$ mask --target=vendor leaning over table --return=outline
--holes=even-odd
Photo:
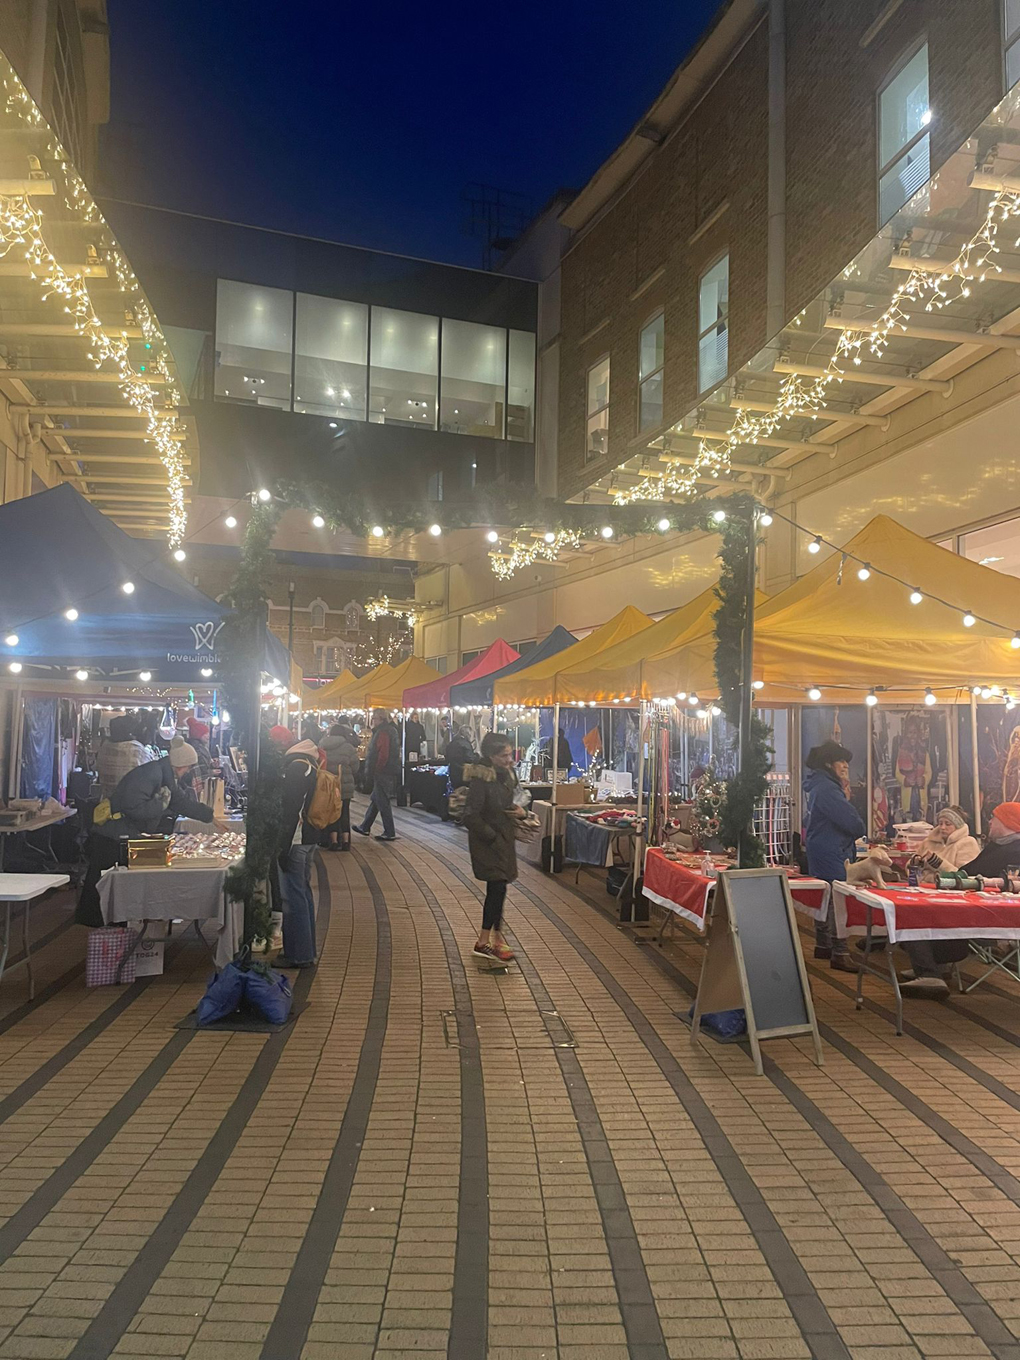
[[[101,801],[96,810],[89,850],[89,867],[82,885],[75,921],[88,926],[103,926],[97,886],[102,872],[116,865],[120,858],[120,841],[125,837],[172,831],[176,818],[183,816],[205,822],[213,821],[213,810],[196,800],[190,789],[190,781],[199,760],[194,748],[180,737],[174,737],[168,755],[130,770],[119,782],[108,800],[108,810]]]
[[[864,822],[850,801],[849,768],[853,753],[834,741],[828,741],[811,749],[805,761],[808,771],[804,784],[806,800],[806,849],[809,874],[830,883],[845,879],[845,862],[856,860],[856,840],[865,833]],[[829,959],[831,969],[856,973],[858,965],[850,959],[846,941],[839,938],[836,932],[833,901],[830,895],[827,919],[816,922],[815,959]]]
[[[967,956],[969,949],[967,940],[944,940],[905,942],[902,946],[910,960],[913,970],[903,976],[902,994],[929,997],[948,993],[948,978],[953,966]],[[984,849],[960,868],[961,874],[970,877],[1003,878],[1008,868],[1020,865],[1020,803],[1012,802],[998,805],[993,812]],[[939,817],[940,823],[945,811]]]

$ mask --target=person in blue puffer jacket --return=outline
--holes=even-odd
[[[845,879],[845,861],[855,862],[856,857],[855,841],[866,832],[863,821],[849,799],[849,765],[853,753],[834,741],[828,741],[811,749],[805,761],[808,772],[804,782],[806,821],[806,849],[809,873],[830,883]],[[835,927],[833,902],[830,894],[827,920],[816,922],[815,959],[829,959],[831,967],[840,971],[857,972],[857,965],[850,960],[846,941],[838,938]]]

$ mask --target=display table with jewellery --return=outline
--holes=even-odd
[[[172,837],[168,863],[119,866],[105,871],[96,885],[105,924],[141,923],[139,942],[151,922],[174,921],[194,923],[199,934],[211,948],[217,969],[225,967],[238,951],[243,933],[243,903],[227,901],[225,889],[227,871],[243,855],[244,837],[231,832],[202,835],[179,835]]]
[[[892,949],[885,949],[885,968],[880,968],[871,962],[876,937],[893,945],[912,941],[967,940],[972,954],[987,967],[981,976],[965,985],[957,967],[956,974],[960,990],[971,991],[993,973],[1000,970],[1020,983],[1020,895],[1000,892],[942,890],[925,886],[863,887],[838,882],[833,884],[835,923],[839,936],[863,935],[856,994],[857,1009],[862,1008],[863,973],[868,972],[890,982],[896,998],[896,1033],[902,1033],[902,999]],[[996,942],[1006,942],[1002,954],[996,954],[990,946]]]
[[[28,995],[30,1000],[34,999],[34,977],[32,969],[30,938],[30,913],[34,901],[52,889],[66,886],[70,880],[67,874],[28,874],[0,873],[0,905],[4,910],[3,940],[0,949],[0,981],[8,966],[7,961],[9,953],[12,905],[18,903],[23,905],[23,956],[12,963],[10,967],[26,966],[29,983]]]
[[[705,857],[694,852],[671,852],[660,847],[649,847],[645,854],[643,891],[645,896],[667,911],[658,939],[662,939],[666,925],[672,925],[678,916],[703,933],[705,929],[710,895],[714,890],[716,879],[701,871],[701,864]],[[818,919],[825,919],[829,900],[829,884],[822,880],[803,876],[789,868],[791,895],[796,908]],[[710,856],[717,871],[735,867],[731,861],[723,856]]]

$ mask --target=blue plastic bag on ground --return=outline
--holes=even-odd
[[[731,1039],[747,1033],[746,1012],[742,1007],[728,1010],[700,1015],[700,1022],[702,1029],[722,1039]],[[694,1008],[693,1004],[688,1012],[688,1018],[693,1020]]]
[[[207,986],[206,992],[198,1004],[196,1016],[198,1027],[205,1026],[231,1015],[238,1010],[245,988],[245,973],[231,962],[220,972],[215,974]]]
[[[293,996],[290,983],[286,976],[269,969],[253,968],[244,975],[244,993],[247,1004],[268,1022],[274,1024],[282,1024],[286,1022],[292,1006]]]

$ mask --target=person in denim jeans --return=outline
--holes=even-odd
[[[362,823],[351,828],[360,835],[369,835],[377,813],[381,814],[384,832],[375,839],[392,842],[396,837],[391,801],[395,795],[401,768],[401,756],[397,729],[384,710],[374,710],[372,718],[373,733],[366,759],[366,774],[372,787],[371,799]]]
[[[282,798],[283,814],[281,847],[278,858],[283,914],[284,955],[275,959],[278,967],[308,968],[316,963],[315,906],[311,886],[312,868],[321,833],[308,822],[307,812],[315,790],[319,763],[318,748],[306,739],[290,747],[285,753],[282,777]]]

